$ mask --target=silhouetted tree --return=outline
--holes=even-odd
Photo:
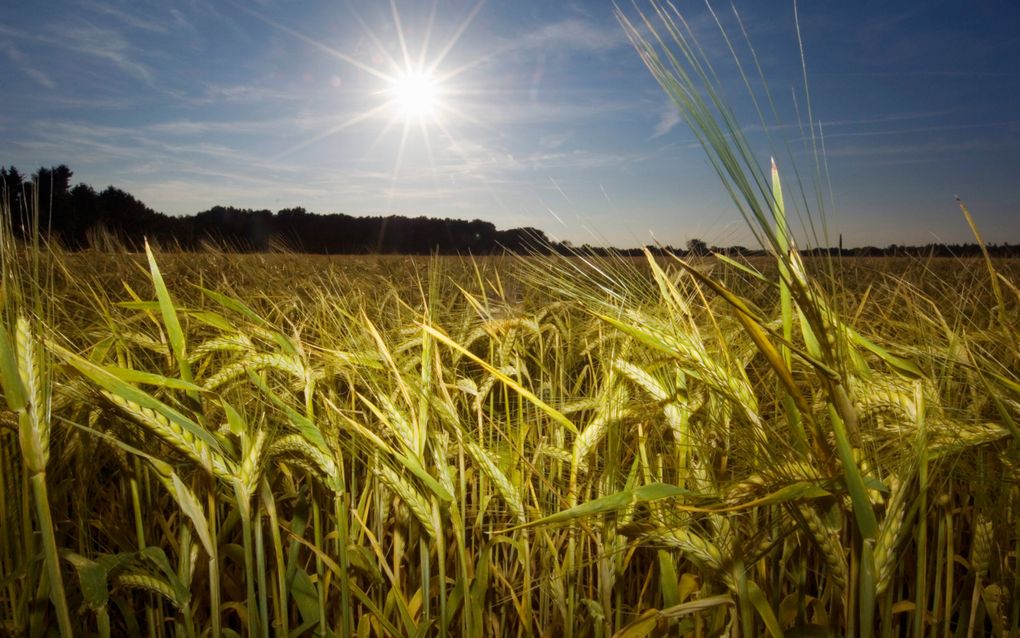
[[[33,181],[38,200],[38,209],[41,216],[41,225],[51,230],[61,236],[70,222],[71,212],[69,202],[70,181],[73,173],[65,164],[50,168],[40,167],[33,177]]]
[[[689,239],[686,244],[687,250],[691,255],[702,256],[709,254],[709,248],[706,242],[697,238]]]
[[[25,177],[20,173],[16,167],[12,166],[9,168],[0,167],[0,197],[4,198],[3,202],[11,213],[17,216],[21,215],[23,209]]]
[[[97,192],[92,187],[84,183],[80,183],[71,189],[69,195],[69,207],[72,212],[66,228],[62,232],[62,240],[66,246],[73,249],[80,249],[88,246],[88,232],[100,218],[100,212]]]

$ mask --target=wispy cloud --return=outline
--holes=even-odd
[[[113,64],[122,71],[139,79],[149,82],[153,80],[154,74],[148,66],[134,59],[132,48],[126,39],[116,30],[99,27],[86,23],[71,25],[60,25],[53,28],[59,32],[59,37],[54,38],[55,42],[78,53],[99,58]]]
[[[881,157],[911,159],[922,161],[944,161],[944,155],[949,153],[958,154],[982,151],[999,148],[1011,148],[1014,144],[1012,140],[997,138],[992,139],[957,141],[935,141],[916,144],[854,145],[848,145],[834,148],[830,147],[827,151],[827,155],[831,157]]]
[[[846,128],[861,127],[869,125],[879,125],[907,121],[939,118],[958,113],[958,109],[942,109],[935,110],[902,111],[878,114],[874,116],[835,120],[825,119],[821,122],[827,131],[833,128]],[[807,129],[807,122],[799,123],[770,124],[766,127],[771,131]],[[742,129],[744,133],[759,132],[764,130],[760,123],[743,125]]]
[[[147,126],[147,130],[157,133],[180,137],[203,135],[213,133],[248,133],[253,134],[273,130],[292,123],[281,119],[273,119],[269,120],[173,120],[155,123]]]
[[[551,49],[582,52],[593,52],[606,51],[629,45],[624,33],[617,25],[603,25],[588,19],[573,17],[547,24],[517,39],[517,48],[526,49]]]
[[[83,4],[88,8],[99,14],[109,16],[119,20],[129,27],[140,30],[157,33],[165,33],[169,30],[164,24],[129,13],[109,3],[88,0]]]
[[[28,63],[24,54],[12,44],[7,44],[4,49],[8,57],[20,70],[23,73],[37,83],[46,88],[51,90],[56,88],[56,84],[49,76],[39,69],[32,66]]]
[[[292,101],[306,99],[306,96],[282,89],[263,86],[254,83],[244,84],[210,84],[203,86],[200,95],[188,97],[187,101],[194,105],[199,105],[212,103],[221,104],[261,104],[271,101]]]
[[[845,132],[826,134],[826,139],[854,137],[881,137],[907,135],[922,133],[927,133],[976,129],[998,128],[1008,132],[1014,131],[1020,120],[1009,120],[993,122],[974,122],[961,124],[926,126],[928,127],[910,127],[868,131]]]
[[[442,174],[498,180],[516,179],[536,172],[546,178],[545,170],[580,170],[628,166],[649,159],[648,154],[567,148],[543,149],[525,153],[516,154],[473,140],[459,139],[450,143],[446,149],[447,156],[437,163],[437,171]]]
[[[77,160],[122,162],[127,161],[142,161],[170,169],[188,165],[213,166],[241,171],[246,168],[256,171],[288,172],[292,170],[289,165],[264,161],[255,153],[242,151],[226,145],[209,141],[193,143],[176,143],[168,141],[142,128],[107,126],[84,122],[59,122],[38,120],[31,123],[35,133],[30,140],[11,142],[15,146],[71,161]]]
[[[681,122],[681,117],[680,112],[676,105],[669,101],[665,106],[656,125],[653,133],[650,139],[657,139],[667,134]]]
[[[509,124],[575,122],[614,117],[627,110],[636,110],[643,106],[637,101],[618,97],[610,98],[600,94],[591,92],[576,92],[562,95],[544,93],[532,99],[525,95],[511,95],[507,97],[495,94],[476,106],[468,106],[467,111],[484,110],[485,121],[494,125]]]

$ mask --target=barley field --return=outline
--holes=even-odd
[[[769,257],[752,259],[504,256],[487,258],[315,257],[293,254],[179,253],[148,246],[144,253],[65,252],[44,242],[39,214],[27,242],[17,241],[10,223],[0,233],[0,634],[15,636],[342,636],[642,637],[647,636],[1018,636],[1020,610],[1020,262],[991,260],[806,258],[797,245],[825,245],[824,213],[798,184],[802,205],[787,212],[779,170],[746,145],[699,49],[664,5],[657,5],[660,37],[619,17],[639,53],[701,141],[710,163]],[[797,239],[788,217],[820,228]],[[984,246],[969,211],[960,210]]]
[[[674,259],[308,257],[297,255],[72,254],[10,243],[4,245],[0,499],[0,628],[7,635],[573,636],[720,635],[1015,635],[1020,609],[1017,569],[1020,389],[1017,263],[949,260],[802,260],[788,253],[790,279],[779,277],[785,262],[684,262]]]

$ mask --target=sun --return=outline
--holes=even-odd
[[[394,37],[388,43],[373,30],[349,2],[348,7],[361,27],[371,55],[352,56],[327,43],[321,42],[252,9],[246,11],[269,25],[365,74],[374,84],[362,84],[363,93],[379,100],[346,118],[282,151],[277,158],[289,155],[361,123],[372,120],[383,121],[382,128],[367,148],[369,153],[390,131],[399,131],[389,197],[394,196],[412,133],[420,133],[421,143],[419,147],[432,170],[434,180],[439,183],[439,172],[433,150],[433,140],[441,140],[442,150],[458,153],[455,130],[460,126],[485,126],[471,112],[471,103],[464,104],[464,96],[479,96],[479,87],[464,86],[462,76],[491,59],[489,55],[473,56],[461,65],[450,65],[455,56],[451,53],[487,0],[478,0],[459,22],[448,38],[433,39],[438,0],[434,0],[427,18],[420,24],[413,24],[410,33],[422,36],[419,43],[408,42],[404,26],[407,21],[398,10],[398,0],[389,0]],[[416,159],[423,155],[415,152]]]
[[[390,83],[389,93],[395,107],[403,115],[406,120],[425,120],[435,118],[440,106],[440,88],[438,79],[427,71],[405,71],[394,77]]]

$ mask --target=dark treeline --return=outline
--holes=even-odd
[[[236,251],[257,252],[281,248],[293,251],[326,254],[394,253],[399,254],[491,254],[504,251],[596,255],[641,255],[642,248],[621,249],[553,242],[543,231],[533,228],[498,230],[492,222],[419,217],[385,216],[358,217],[342,214],[316,214],[299,207],[275,212],[218,206],[191,216],[170,216],[153,210],[130,194],[111,185],[100,192],[87,184],[70,185],[73,172],[64,164],[25,175],[12,166],[0,168],[0,201],[13,217],[9,221],[17,234],[29,232],[28,213],[38,201],[41,230],[70,251],[102,247],[111,240],[130,249],[139,249],[146,238],[160,245],[193,251],[209,244]],[[807,254],[842,254],[848,256],[980,256],[978,244],[931,244],[924,246],[901,246],[816,249],[801,251]],[[701,255],[717,252],[735,256],[764,255],[763,251],[744,248],[711,246],[699,239],[691,239],[684,248],[648,246],[656,254]],[[1020,244],[988,244],[990,254],[1003,257],[1020,257]]]
[[[23,234],[29,231],[28,214],[37,200],[41,229],[67,249],[78,250],[108,245],[110,238],[130,249],[139,249],[144,239],[189,251],[211,244],[234,251],[257,252],[280,248],[301,252],[331,254],[388,253],[407,254],[488,254],[504,250],[523,251],[532,246],[552,244],[541,230],[526,228],[498,230],[492,222],[393,216],[356,217],[342,214],[320,215],[295,207],[274,212],[218,206],[191,216],[171,216],[154,211],[129,193],[112,186],[100,191],[84,183],[71,186],[72,171],[65,165],[40,169],[29,178],[14,167],[0,169],[0,197],[5,197],[14,230]]]

